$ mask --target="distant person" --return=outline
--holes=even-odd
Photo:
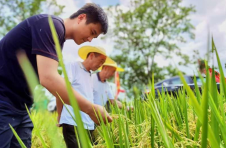
[[[200,59],[198,61],[199,66],[199,70],[202,75],[206,76],[207,72],[206,71],[205,61]],[[216,82],[220,83],[220,76],[219,72],[215,71],[214,72],[215,74],[215,78]],[[208,66],[208,71],[210,75],[211,78],[213,71],[211,70],[213,69]]]

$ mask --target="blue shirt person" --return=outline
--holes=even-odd
[[[116,105],[117,104],[119,108],[122,108],[122,105],[120,101],[116,100],[108,83],[106,80],[114,76],[115,72],[118,71],[124,71],[124,69],[118,67],[116,62],[112,62],[114,63],[106,63],[102,66],[101,71],[97,73],[92,75],[93,82],[93,86],[94,90],[93,89],[94,97],[94,103],[103,106],[105,106],[108,100],[114,105]]]

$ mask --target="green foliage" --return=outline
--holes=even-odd
[[[63,10],[64,6],[60,5],[57,4],[56,0],[49,0],[51,1],[45,0],[1,0],[0,3],[0,11],[1,9],[0,16],[0,38],[1,38],[14,27],[19,23],[29,17],[37,14],[44,13],[52,14],[57,15],[61,14]]]
[[[51,113],[47,111],[43,112],[37,111],[39,112],[33,111],[31,113],[31,119],[34,125],[34,128],[32,132],[32,148],[55,148],[66,148],[66,146],[63,137],[62,130],[63,129],[56,126],[57,122],[57,114],[55,113]]]
[[[175,68],[171,65],[162,67],[158,66],[157,56],[163,59],[172,59],[172,55],[177,55],[181,61],[177,64],[186,66],[187,64],[191,63],[189,56],[183,54],[177,44],[181,42],[186,42],[184,36],[187,35],[193,39],[195,35],[191,32],[194,28],[190,22],[189,15],[195,11],[193,6],[181,6],[181,0],[131,0],[131,5],[129,10],[125,12],[120,6],[112,7],[108,7],[108,12],[114,19],[114,28],[110,32],[111,39],[113,39],[115,43],[115,54],[112,58],[118,62],[127,72],[121,73],[120,75],[123,80],[123,84],[129,88],[135,85],[139,88],[141,88],[141,84],[147,85],[153,72],[155,75],[155,82],[164,78],[165,75],[172,76],[177,75]]]

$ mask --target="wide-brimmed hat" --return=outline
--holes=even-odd
[[[88,54],[92,52],[99,53],[103,55],[107,56],[107,58],[105,62],[105,63],[112,64],[115,62],[110,58],[108,57],[104,48],[97,46],[84,46],[82,47],[78,50],[78,55],[84,60],[86,59]]]
[[[117,63],[112,60],[114,62],[112,63],[104,63],[102,67],[99,69],[101,70],[103,66],[109,66],[117,68],[116,69],[116,71],[121,72],[125,71],[124,70],[124,69],[117,66]]]

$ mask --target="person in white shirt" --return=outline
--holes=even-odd
[[[114,76],[115,72],[118,71],[124,71],[124,69],[117,67],[117,63],[115,62],[110,64],[108,63],[103,64],[103,65],[100,72],[96,73],[92,75],[93,83],[93,90],[94,100],[94,104],[99,104],[97,105],[105,106],[108,100],[114,105],[116,105],[117,104],[119,108],[122,108],[122,104],[120,101],[116,100],[108,83],[106,80]]]
[[[65,65],[69,80],[70,81],[73,88],[81,95],[85,98],[92,103],[93,103],[93,90],[91,74],[91,70],[94,71],[96,70],[103,65],[105,61],[107,62],[111,61],[111,59],[107,57],[106,53],[104,49],[100,47],[88,46],[84,46],[79,49],[78,53],[80,57],[85,60],[83,62],[75,61],[77,62],[66,63],[66,65]],[[63,134],[67,147],[70,148],[78,147],[78,142],[75,135],[74,127],[78,126],[71,115],[71,113],[74,117],[74,112],[72,106],[68,105],[63,106],[62,102],[57,102],[57,106],[58,116],[60,116],[60,120],[59,123],[63,128]],[[94,123],[90,117],[89,116],[89,115],[84,112],[80,111],[81,116],[84,126],[84,128],[88,131],[90,136],[94,128]],[[70,113],[69,113],[67,109],[69,109]]]

